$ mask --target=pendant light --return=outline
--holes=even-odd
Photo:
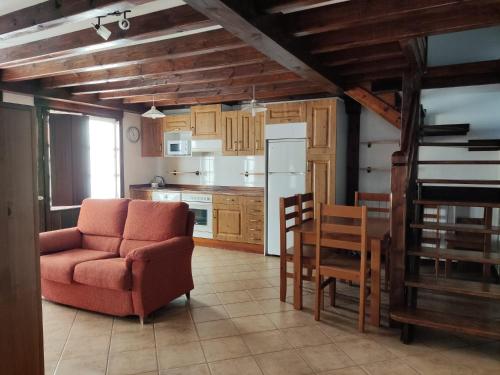
[[[257,102],[255,98],[255,85],[253,85],[252,88],[252,99],[249,104],[242,105],[242,106],[241,110],[244,111],[252,113],[252,117],[255,117],[256,113],[263,112],[267,111],[267,108],[263,105]]]
[[[153,104],[151,108],[146,112],[142,114],[142,117],[148,117],[146,118],[156,119],[165,117],[165,114],[157,109],[154,104],[155,98],[154,100],[154,95],[153,97]]]

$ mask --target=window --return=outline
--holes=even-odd
[[[51,207],[79,206],[82,200],[89,197],[96,198],[117,198],[121,196],[120,154],[120,130],[119,123],[113,119],[68,113],[51,112],[49,118],[49,139],[48,143],[50,190]]]

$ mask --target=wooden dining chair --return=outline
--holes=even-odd
[[[312,219],[314,210],[312,201],[313,197],[312,193],[307,194],[299,194],[288,197],[280,198],[280,300],[286,302],[287,286],[287,278],[293,278],[296,271],[290,272],[287,271],[287,262],[293,262],[294,247],[287,240],[287,234],[297,225],[304,221]],[[313,246],[304,245],[302,254],[303,262],[303,270],[300,270],[303,280],[314,281],[313,272],[315,265],[315,250]],[[306,275],[303,274],[304,268],[306,271]]]
[[[387,193],[377,193],[361,192],[355,191],[355,206],[367,206],[367,212],[369,217],[377,217],[390,219],[392,202],[392,195]],[[385,276],[384,278],[385,290],[388,290],[390,277],[390,238],[384,241],[381,252],[384,257],[384,266]]]
[[[365,316],[366,288],[366,280],[369,269],[367,257],[367,206],[360,207],[333,205],[319,204],[317,211],[316,246],[316,269],[315,320],[320,320],[320,314],[323,296],[323,290],[326,286],[330,286],[331,305],[335,305],[336,279],[340,279],[359,283],[359,314],[358,325],[359,331],[364,332]],[[352,251],[361,253],[359,257],[353,256]]]

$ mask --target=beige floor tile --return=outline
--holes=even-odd
[[[107,353],[103,353],[97,356],[93,355],[89,356],[65,359],[60,361],[56,369],[55,375],[103,375],[106,373]]]
[[[224,305],[230,317],[234,318],[246,316],[262,314],[263,311],[257,302],[253,301],[248,302],[243,302],[231,304]]]
[[[183,367],[172,369],[164,370],[160,371],[160,375],[211,375],[207,364],[197,364],[199,365],[194,365]]]
[[[392,360],[388,361],[378,362],[372,364],[362,365],[363,369],[370,375],[418,375],[420,374],[416,371],[406,363],[399,359],[397,360]]]
[[[265,314],[266,313],[273,313],[293,310],[293,305],[285,302],[281,302],[278,297],[275,299],[261,300],[257,301],[258,303],[261,307]]]
[[[243,302],[247,302],[252,300],[252,298],[247,291],[231,291],[229,292],[225,292],[217,293],[218,296],[222,303],[227,304]]]
[[[253,355],[260,354],[271,352],[282,351],[282,350],[291,349],[291,346],[288,342],[283,334],[278,330],[272,331],[267,331],[248,334],[242,336],[246,344],[250,350]]]
[[[266,280],[264,279],[254,279],[252,280],[245,280],[241,282],[242,287],[247,290],[264,288],[273,286]]]
[[[150,348],[155,348],[155,337],[152,324],[148,328],[140,331],[126,331],[117,333],[113,332],[111,338],[110,353],[120,352]]]
[[[207,322],[197,323],[196,327],[199,336],[201,340],[210,339],[238,335],[239,333],[236,327],[231,319],[226,319],[222,320],[212,321]]]
[[[432,349],[416,340],[410,345],[406,345],[400,341],[400,331],[398,330],[389,331],[383,330],[378,330],[373,333],[369,333],[366,337],[382,345],[391,352],[398,358],[406,356],[414,355],[421,355],[428,354],[432,353]]]
[[[296,348],[300,347],[327,344],[332,342],[318,327],[314,326],[305,326],[303,327],[296,327],[284,329],[282,331],[285,336],[287,340],[292,346]]]
[[[98,336],[88,337],[84,339],[76,338],[72,338],[68,340],[64,348],[62,355],[64,359],[74,358],[93,355],[97,356],[108,352],[110,344],[110,336]]]
[[[92,318],[86,315],[84,319],[78,319],[80,315],[78,315],[71,329],[70,336],[72,338],[80,338],[96,336],[101,336],[111,334],[111,331],[113,323],[113,318]]]
[[[387,360],[394,359],[397,357],[381,345],[371,340],[360,338],[353,338],[340,341],[336,341],[335,344],[342,350],[358,365]]]
[[[319,372],[343,368],[353,366],[354,362],[343,352],[333,344],[306,347],[299,350],[300,355],[314,371]]]
[[[269,318],[264,315],[253,315],[249,316],[237,318],[233,318],[233,321],[237,328],[240,334],[244,334],[248,333],[272,330],[277,329],[273,323]]]
[[[273,287],[269,287],[267,288],[251,289],[248,291],[254,300],[259,300],[274,299],[279,298],[279,288]]]
[[[58,360],[50,360],[45,359],[44,364],[44,371],[45,375],[53,375],[56,369],[57,363],[58,365]]]
[[[196,341],[198,341],[198,336],[193,322],[187,324],[179,324],[156,326],[155,331],[156,346],[159,347]]]
[[[285,351],[268,353],[255,356],[255,358],[264,375],[304,375],[313,373],[312,369],[305,362],[298,354],[291,350],[287,350]]]
[[[220,282],[211,284],[216,293],[234,291],[239,291],[247,289],[247,287],[240,281],[230,281],[228,282]]]
[[[258,375],[262,373],[257,364],[255,360],[251,357],[242,357],[244,358],[239,358],[210,363],[209,365],[212,375]]]
[[[282,329],[301,326],[311,325],[315,325],[315,321],[312,315],[302,311],[293,310],[289,311],[276,313],[266,314],[273,322],[278,328]]]
[[[158,348],[158,361],[160,366],[160,370],[169,369],[191,365],[200,364],[205,363],[205,358],[199,342],[190,342],[192,343],[179,344]]]
[[[225,319],[229,317],[228,313],[227,313],[225,308],[221,305],[222,306],[216,306],[199,308],[191,310],[193,321],[196,323]]]
[[[451,362],[470,366],[477,370],[484,370],[485,374],[487,372],[500,373],[500,343],[496,342],[465,348],[459,348],[443,352],[443,356],[451,361]]]
[[[146,325],[141,325],[138,316],[132,316],[130,317],[115,317],[113,325],[113,333],[125,332],[130,331],[140,331],[149,329],[149,325],[145,324]]]
[[[208,340],[201,342],[205,355],[207,362],[211,362],[216,361],[246,356],[250,354],[250,352],[248,348],[240,336],[233,336],[231,337],[226,337]]]
[[[107,375],[130,375],[144,372],[157,371],[157,361],[154,347],[145,349],[122,352],[111,353],[109,357],[108,370]]]
[[[355,366],[354,367],[350,367],[342,369],[328,371],[319,373],[319,375],[367,375],[367,374],[361,367]]]
[[[192,297],[198,295],[208,294],[215,293],[216,291],[214,287],[210,284],[206,283],[206,284],[195,283],[195,288],[191,291],[191,295]]]
[[[401,358],[402,361],[407,364],[421,374],[428,375],[478,375],[475,371],[466,365],[454,363],[451,361],[444,360],[443,354],[432,354],[431,355],[419,356],[413,356]]]
[[[184,325],[193,323],[192,314],[189,309],[185,308],[173,308],[163,311],[157,312],[151,319],[155,327],[162,326]]]
[[[191,308],[207,307],[212,306],[221,305],[222,303],[217,295],[218,294],[212,293],[214,294],[209,294],[194,296],[191,298],[189,303]]]

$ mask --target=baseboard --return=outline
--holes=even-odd
[[[264,249],[262,244],[255,244],[235,242],[216,240],[217,239],[195,238],[194,239],[195,246],[196,245],[217,248],[229,250],[239,251],[260,254],[264,254]]]

